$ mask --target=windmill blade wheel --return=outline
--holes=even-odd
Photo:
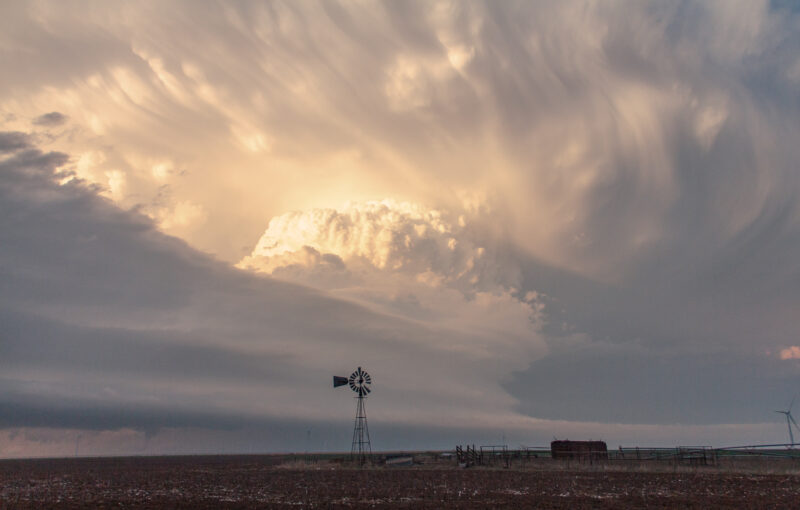
[[[370,385],[373,383],[370,375],[359,366],[348,378],[348,382],[351,390],[358,394],[360,398],[364,398],[371,392]]]

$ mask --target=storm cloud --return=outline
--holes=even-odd
[[[331,374],[348,373],[356,362],[370,366],[384,386],[379,392],[390,406],[373,408],[375,422],[388,421],[395,415],[417,426],[440,427],[440,408],[451,408],[451,425],[472,413],[476,423],[490,426],[511,410],[512,400],[500,398],[488,409],[470,404],[488,391],[501,391],[494,381],[504,368],[490,346],[505,350],[506,363],[522,366],[511,357],[544,352],[523,304],[504,297],[487,295],[469,302],[460,294],[444,295],[457,310],[428,317],[405,318],[400,314],[388,314],[304,287],[237,270],[159,232],[152,220],[135,211],[123,211],[68,171],[68,156],[27,147],[12,152],[0,162],[0,214],[0,268],[3,278],[0,312],[3,326],[1,351],[3,427],[81,427],[91,430],[240,427],[259,426],[270,436],[270,424],[301,420],[321,427],[351,403],[344,393],[340,402],[329,397]],[[458,316],[470,312],[485,323],[477,324]]]
[[[392,429],[392,444],[414,444],[400,429],[458,431],[468,421],[475,437],[503,429],[523,443],[551,438],[554,429],[628,441],[722,441],[782,441],[785,430],[775,414],[800,390],[800,329],[795,319],[800,302],[800,144],[800,13],[783,2],[419,2],[242,4],[177,2],[132,4],[110,2],[10,4],[0,7],[0,66],[8,71],[0,83],[0,240],[3,426],[53,440],[48,427],[153,438],[152,449],[200,449],[206,428],[237,449],[246,443],[232,422],[252,430],[282,423],[321,423],[343,411],[319,390],[357,359],[381,382],[382,397],[369,401],[377,421]],[[23,435],[8,432],[8,452],[39,451]],[[201,430],[183,447],[165,430]],[[98,453],[112,440],[98,434]]]

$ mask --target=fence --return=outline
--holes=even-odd
[[[621,447],[609,450],[585,448],[566,453],[563,449],[540,446],[521,446],[517,449],[510,449],[505,445],[489,445],[477,447],[475,445],[457,446],[455,454],[458,464],[467,467],[477,465],[510,467],[513,462],[532,462],[542,459],[581,463],[613,463],[660,462],[692,466],[718,466],[721,459],[759,458],[795,459],[800,463],[800,443],[792,444],[777,444],[732,446],[720,448],[705,446],[649,447]]]

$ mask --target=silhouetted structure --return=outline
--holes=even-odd
[[[474,444],[471,447],[468,443],[464,449],[461,445],[456,446],[456,457],[458,464],[464,467],[470,467],[477,464],[482,464],[482,453],[479,454]]]
[[[794,419],[791,413],[791,410],[796,397],[795,396],[792,400],[788,409],[784,411],[780,410],[776,410],[775,412],[780,414],[784,414],[786,418],[788,431],[789,432],[790,444],[789,448],[794,448],[794,438],[792,430],[792,423],[800,431],[800,427]]]
[[[602,441],[580,441],[556,440],[551,443],[551,455],[553,459],[562,459],[584,461],[608,460],[608,452],[606,443]]]
[[[371,391],[370,386],[372,382],[370,375],[360,367],[347,378],[336,376],[333,377],[333,384],[334,388],[348,384],[352,390],[358,394],[357,399],[357,408],[351,448],[351,458],[357,461],[362,466],[366,463],[367,459],[371,457],[371,445],[366,415],[365,404],[364,400]]]

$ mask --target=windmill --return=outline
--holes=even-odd
[[[791,411],[794,402],[796,397],[793,398],[788,409],[784,411],[776,410],[776,413],[784,414],[786,418],[788,431],[789,431],[790,443],[789,447],[791,448],[794,443],[794,439],[792,429],[792,423],[800,432],[800,427],[792,416]]]
[[[338,376],[333,377],[333,388],[350,384],[349,385],[352,391],[357,392],[357,407],[351,449],[351,457],[357,460],[359,464],[363,466],[371,452],[371,445],[367,422],[364,400],[371,391],[370,387],[372,383],[371,376],[359,366],[357,370],[352,373],[349,378]]]

